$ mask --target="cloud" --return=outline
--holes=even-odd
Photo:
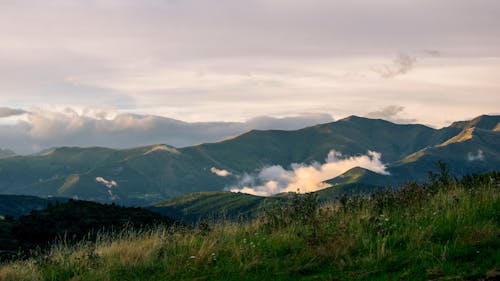
[[[242,176],[239,183],[235,187],[229,188],[233,192],[239,192],[252,194],[262,196],[269,196],[275,194],[286,192],[296,192],[298,189],[301,192],[313,192],[330,186],[323,181],[334,178],[354,167],[361,167],[380,174],[389,175],[386,169],[386,165],[381,162],[381,153],[370,151],[365,155],[345,157],[340,153],[333,150],[328,153],[324,165],[316,162],[309,165],[293,163],[290,171],[279,165],[270,166],[262,169],[255,175],[250,175],[246,174]]]
[[[155,144],[166,144],[177,147],[182,147],[209,142],[213,142],[240,134],[252,129],[283,129],[292,130],[331,121],[331,116],[327,114],[306,114],[297,116],[277,118],[273,117],[258,117],[245,122],[195,122],[191,123],[169,118],[153,115],[145,115],[125,113],[120,113],[112,109],[89,108],[81,110],[69,108],[57,111],[46,110],[37,108],[29,111],[19,110],[26,113],[17,123],[0,125],[0,147],[5,147],[22,154],[34,153],[47,148],[61,146],[100,146],[116,148],[127,148]]]
[[[110,189],[117,186],[117,183],[114,181],[109,181],[107,180],[102,177],[96,177],[96,181],[103,184],[108,188]]]
[[[107,180],[102,177],[96,177],[96,182],[101,183],[107,188],[107,191],[109,195],[109,199],[114,200],[119,199],[119,197],[113,193],[113,188],[117,187],[119,185],[113,180]]]
[[[441,57],[443,55],[441,51],[437,50],[429,49],[424,50],[422,51],[429,56],[434,57]]]
[[[293,130],[299,128],[310,126],[313,124],[319,124],[333,122],[334,120],[330,114],[305,114],[303,115],[290,117],[278,118],[271,117],[267,116],[261,116],[250,119],[246,122],[247,126],[255,128],[264,129],[276,129],[278,128],[282,130]]]
[[[226,177],[232,174],[228,171],[223,169],[218,169],[214,167],[213,167],[209,170],[213,173],[218,176],[222,177]]]
[[[21,115],[28,113],[27,111],[20,109],[15,109],[7,107],[0,107],[0,118],[4,118],[9,117]]]
[[[471,152],[470,151],[467,155],[467,160],[470,161],[484,161],[485,159],[483,151],[480,148],[475,155]]]
[[[400,113],[404,111],[405,107],[396,105],[390,105],[378,111],[370,112],[366,115],[366,117],[376,119],[382,119],[390,121],[397,123],[402,123],[406,124],[411,123],[415,123],[417,120],[413,118],[403,118],[399,116]]]
[[[411,71],[415,66],[417,62],[417,58],[416,57],[401,53],[394,60],[392,66],[385,65],[381,67],[375,67],[373,70],[379,74],[383,78],[389,79],[401,75],[405,74]]]

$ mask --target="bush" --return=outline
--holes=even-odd
[[[317,217],[319,206],[319,202],[316,193],[305,193],[307,194],[294,193],[292,197],[288,199],[285,203],[274,207],[263,212],[263,214],[260,218],[262,225],[269,230],[284,228],[294,224],[310,225],[317,221]]]

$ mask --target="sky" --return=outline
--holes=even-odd
[[[500,106],[500,2],[496,0],[251,0],[48,0],[42,1],[0,0],[0,125],[1,147],[15,146],[14,150],[26,153],[54,145],[79,144],[78,140],[107,145],[107,140],[97,140],[97,136],[124,126],[139,132],[171,118],[191,123],[222,121],[236,123],[238,128],[221,133],[210,126],[207,138],[191,138],[190,142],[172,141],[172,134],[165,133],[153,140],[166,140],[178,145],[226,137],[249,128],[293,128],[355,115],[387,119],[400,123],[421,123],[436,127],[446,126],[453,121],[472,118],[481,114],[498,114]],[[89,134],[93,136],[92,141],[80,138]],[[123,141],[119,146],[136,144]],[[255,120],[270,122],[256,125]]]

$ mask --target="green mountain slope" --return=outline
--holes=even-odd
[[[283,197],[276,196],[270,197],[264,197],[241,193],[236,193],[225,191],[221,192],[207,192],[195,193],[183,196],[166,201],[158,203],[148,209],[176,219],[192,222],[196,222],[202,220],[214,220],[229,219],[252,218],[261,210],[272,207],[275,204],[283,201]]]
[[[463,130],[465,129],[474,128],[482,129],[487,130],[495,130],[500,127],[500,120],[499,116],[498,116],[481,115],[471,120],[465,121],[460,121],[452,123],[451,127],[459,128]]]
[[[407,180],[422,180],[426,175],[428,170],[435,166],[436,161],[441,160],[446,162],[453,176],[460,176],[466,174],[479,173],[497,170],[500,166],[500,132],[495,131],[491,131],[475,128],[470,128],[465,130],[455,137],[439,145],[418,151],[391,165],[388,170],[395,177]]]

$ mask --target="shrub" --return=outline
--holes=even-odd
[[[317,221],[317,217],[319,206],[319,202],[316,193],[311,193],[301,194],[297,192],[293,194],[291,198],[289,197],[285,203],[272,207],[271,209],[265,210],[260,218],[262,225],[269,230],[284,228],[294,224],[310,225]]]

